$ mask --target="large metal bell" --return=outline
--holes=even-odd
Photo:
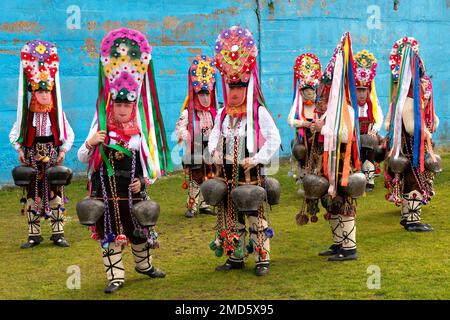
[[[443,172],[442,171],[442,167],[441,158],[439,155],[435,154],[435,157],[436,161],[433,161],[433,160],[429,153],[427,153],[427,154],[425,157],[425,164],[424,164],[426,169],[435,173]]]
[[[48,180],[51,185],[61,186],[65,186],[70,184],[73,174],[71,169],[67,167],[58,165],[50,168],[47,171]]]
[[[27,187],[35,178],[37,173],[35,169],[31,167],[22,165],[16,167],[12,170],[12,174],[14,181],[15,185],[22,187]]]
[[[344,192],[350,196],[355,199],[361,197],[365,192],[367,180],[365,174],[358,172],[360,173],[355,173],[351,174],[348,178],[348,185],[344,187],[345,186],[340,186],[343,188]],[[339,185],[341,185],[341,181],[339,181]]]
[[[360,146],[366,148],[370,149],[374,149],[378,144],[378,140],[376,136],[374,136],[367,134],[361,134],[360,137]]]
[[[406,169],[410,162],[409,163],[409,159],[402,155],[398,155],[400,156],[397,156],[389,158],[388,163],[389,168],[395,173],[401,173]]]
[[[327,179],[325,177],[312,174],[306,174],[303,179],[303,183],[304,195],[306,199],[318,199],[325,195],[326,194],[329,187],[329,183]]]
[[[374,149],[374,158],[375,162],[380,163],[383,161],[384,161],[386,153],[386,148],[385,148],[381,145],[377,145]]]
[[[209,179],[205,181],[201,184],[200,189],[206,204],[213,206],[217,206],[222,202],[225,197],[227,193],[227,187],[224,181],[218,179]]]
[[[134,215],[141,226],[146,227],[153,227],[156,223],[158,219],[160,212],[160,208],[159,204],[153,201],[149,200],[143,200],[133,205],[132,210],[133,215]]]
[[[270,177],[266,177],[265,180],[265,187],[267,194],[267,200],[270,206],[271,205],[275,205],[279,203],[281,190],[280,185],[280,183],[275,179]]]
[[[257,211],[266,199],[266,193],[265,189],[259,186],[253,185],[242,185],[234,188],[231,194],[232,199],[239,211]]]
[[[302,144],[298,143],[296,144],[295,144],[292,150],[292,153],[297,160],[301,160],[305,159],[306,155],[306,149],[304,145]]]
[[[100,218],[104,212],[104,202],[96,199],[89,198],[85,198],[77,203],[76,208],[77,215],[80,223],[87,226],[91,226],[95,224]]]

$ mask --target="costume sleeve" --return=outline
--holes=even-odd
[[[214,126],[210,134],[208,144],[208,150],[211,155],[215,150],[218,144],[220,137],[221,132],[220,131],[220,123],[221,113],[223,112],[223,108],[219,110],[218,110],[215,121]]]
[[[79,149],[77,155],[80,162],[84,163],[88,163],[94,151],[95,147],[91,146],[90,147],[87,141],[97,132],[97,127],[96,125],[92,125],[88,136],[83,144]]]
[[[295,119],[295,103],[294,103],[291,108],[290,112],[288,116],[288,124],[293,128],[303,127],[303,125],[304,121]]]
[[[9,140],[12,145],[17,152],[21,147],[21,146],[18,142],[17,144],[17,140],[19,137],[20,133],[20,129],[18,124],[16,120],[9,134]]]
[[[375,132],[379,132],[379,131],[381,128],[383,121],[383,112],[378,100],[377,98],[376,108],[377,108],[378,121],[375,123],[374,124],[372,128]]]
[[[188,110],[186,109],[184,110],[183,110],[176,124],[175,133],[176,131],[177,138],[182,140],[186,142],[189,138],[189,133],[187,129],[188,123]]]
[[[258,111],[259,121],[261,130],[261,134],[264,139],[264,143],[258,152],[254,155],[253,160],[257,163],[261,164],[266,165],[270,163],[271,159],[275,154],[281,144],[281,138],[277,127],[275,123],[268,110],[264,107],[260,107]]]
[[[67,135],[67,139],[63,142],[62,146],[62,150],[63,149],[67,152],[70,150],[73,144],[75,137],[74,132],[69,123],[67,119],[65,113],[64,115],[64,121]]]

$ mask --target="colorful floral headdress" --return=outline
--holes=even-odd
[[[187,129],[190,134],[190,137],[194,137],[194,133],[199,134],[200,125],[198,117],[193,110],[200,107],[195,105],[194,92],[198,93],[205,90],[210,93],[211,99],[210,107],[205,107],[201,106],[200,109],[211,113],[213,119],[215,119],[217,106],[216,91],[216,71],[213,60],[211,57],[204,55],[200,55],[195,57],[188,71],[188,93],[181,109],[181,113],[187,109],[188,111],[188,122]],[[189,147],[193,148],[193,138]],[[181,138],[178,143],[182,142]]]
[[[56,47],[55,45],[49,42],[40,40],[33,40],[25,44],[21,51],[21,62],[23,69],[30,84],[32,91],[41,90],[52,90],[55,82],[55,76],[58,71],[59,65],[59,59]]]
[[[172,171],[172,164],[159,102],[150,47],[146,38],[143,34],[136,30],[122,28],[111,32],[101,41],[101,54],[99,66],[99,93],[97,101],[97,110],[90,129],[107,130],[107,114],[115,99],[124,99],[128,101],[136,101],[136,116],[141,136],[140,157],[144,178],[147,183],[151,183],[155,179]],[[98,170],[102,162],[107,166],[109,176],[113,174],[113,169],[105,153],[105,148],[113,147],[102,142],[96,148],[90,162],[88,171],[90,178],[93,170]],[[115,144],[116,149],[128,156],[131,152]]]
[[[255,41],[249,30],[237,26],[233,26],[219,34],[214,48],[215,56],[214,63],[224,77],[227,83],[249,82],[254,65],[255,65],[258,52]]]
[[[320,61],[316,55],[311,53],[304,53],[296,58],[296,61],[294,67],[294,78],[299,82],[300,88],[311,87],[316,88],[319,83],[322,76],[321,66]]]
[[[194,58],[189,71],[190,73],[190,79],[193,88],[196,93],[202,90],[207,90],[210,92],[212,91],[215,85],[216,81],[216,72],[212,58],[208,56],[202,55]]]
[[[373,54],[367,50],[363,50],[358,52],[354,57],[356,64],[356,78],[355,76],[356,83],[356,87],[362,87],[369,88],[372,82],[376,75],[377,61]]]
[[[392,75],[393,80],[394,82],[398,81],[399,75],[399,71],[401,67],[401,63],[402,57],[404,50],[403,50],[406,45],[410,46],[413,52],[419,55],[419,45],[418,41],[414,38],[405,36],[397,41],[394,45],[391,51],[390,56],[389,63]]]
[[[152,49],[144,35],[140,31],[123,28],[111,31],[101,42],[101,60],[106,77],[108,81],[113,100],[118,99],[132,101],[136,100],[151,59],[151,53]]]

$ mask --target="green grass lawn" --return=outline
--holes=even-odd
[[[202,215],[190,219],[184,218],[186,192],[181,187],[183,176],[178,174],[159,180],[150,190],[150,196],[161,205],[161,214],[157,228],[162,248],[153,251],[153,260],[155,265],[168,273],[165,279],[151,279],[135,273],[133,259],[129,249],[125,250],[126,283],[123,289],[112,295],[105,295],[103,291],[106,281],[98,243],[90,239],[90,233],[87,228],[79,224],[74,209],[77,201],[85,196],[85,181],[76,181],[66,189],[71,200],[67,206],[66,238],[72,243],[70,248],[55,247],[49,240],[50,232],[50,221],[43,221],[42,228],[45,241],[35,248],[23,250],[18,247],[27,239],[27,229],[26,218],[20,214],[21,189],[0,190],[0,299],[7,299],[450,299],[450,264],[449,255],[450,233],[449,213],[450,171],[445,171],[436,178],[437,195],[423,210],[423,221],[433,225],[435,232],[422,234],[405,232],[399,223],[399,208],[385,201],[382,177],[377,178],[375,191],[358,200],[357,235],[359,261],[330,262],[316,254],[331,245],[331,236],[328,223],[323,219],[323,208],[317,223],[299,227],[294,218],[300,207],[300,200],[296,194],[297,187],[292,179],[287,176],[289,165],[283,165],[276,177],[282,185],[281,204],[273,208],[271,219],[275,234],[271,246],[272,263],[269,275],[265,277],[256,277],[253,270],[254,266],[253,256],[248,258],[245,269],[222,273],[215,272],[214,268],[224,262],[225,258],[216,258],[208,246],[214,234],[215,217]],[[81,290],[67,290],[66,281],[69,275],[66,268],[75,264],[81,269]],[[381,289],[367,289],[367,267],[375,265],[381,269]],[[450,154],[443,156],[445,169],[450,166]]]

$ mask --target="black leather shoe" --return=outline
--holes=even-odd
[[[145,272],[140,270],[136,267],[135,268],[136,272],[140,273],[141,274],[147,275],[152,278],[163,278],[166,276],[165,272],[153,266],[152,267],[150,270],[146,271]]]
[[[216,215],[213,210],[212,210],[208,207],[204,207],[206,208],[200,208],[199,213],[203,214],[212,215]]]
[[[50,239],[51,240],[53,241],[54,245],[61,247],[70,247],[70,245],[66,239],[65,239],[63,235],[52,235]]]
[[[227,260],[224,264],[215,268],[216,271],[226,271],[234,269],[243,269],[244,267],[244,261],[238,262]]]
[[[341,246],[337,245],[334,244],[330,246],[328,250],[323,251],[319,252],[319,256],[329,256],[336,255],[338,252]]]
[[[268,274],[269,270],[269,264],[263,263],[265,264],[260,264],[256,266],[255,271],[256,275],[259,276],[264,276]]]
[[[117,291],[123,287],[124,283],[123,281],[112,281],[105,287],[104,292],[105,293],[109,294],[114,292]]]
[[[345,250],[341,249],[337,254],[329,258],[328,257],[328,261],[342,261],[355,260],[359,257],[357,257],[356,249],[352,250]]]
[[[415,232],[430,232],[434,230],[432,226],[428,224],[416,223],[412,223],[414,224],[408,224],[404,225],[405,230]]]
[[[195,212],[193,210],[189,209],[185,212],[185,217],[190,218],[194,217],[195,216]]]
[[[31,236],[30,238],[29,236],[27,242],[23,243],[20,247],[20,248],[25,249],[33,247],[39,245],[43,240],[42,236]]]

